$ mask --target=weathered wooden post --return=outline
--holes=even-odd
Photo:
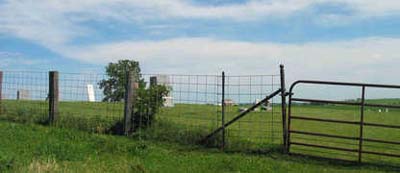
[[[2,88],[3,84],[2,86],[3,82],[3,73],[4,72],[0,71],[0,114],[4,113],[3,112],[2,101],[3,98],[2,93]]]
[[[286,93],[285,76],[284,66],[282,63],[280,66],[280,75],[281,93],[281,106],[282,116],[283,140],[284,152],[288,153],[287,136],[287,131],[286,114]]]
[[[59,73],[56,71],[50,71],[49,74],[49,115],[48,120],[50,124],[52,124],[57,120],[59,111],[58,107],[59,103]]]
[[[125,94],[124,113],[124,126],[123,124],[124,135],[129,135],[132,129],[132,118],[134,111],[134,104],[135,98],[134,100],[135,90],[135,80],[134,73],[130,71],[126,73],[126,81],[127,81],[125,85]]]
[[[222,101],[221,99],[222,103],[221,105],[222,107],[221,116],[222,122],[221,120],[222,126],[222,145],[221,147],[223,151],[225,147],[226,137],[225,120],[225,111],[226,107],[225,100],[225,72],[222,72]]]

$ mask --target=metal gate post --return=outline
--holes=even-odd
[[[291,143],[290,137],[291,121],[292,105],[292,96],[293,94],[291,90],[289,91],[288,106],[287,122],[286,133],[286,144],[285,148],[286,150],[286,154],[290,153],[290,141]]]
[[[223,151],[225,147],[225,142],[226,138],[225,133],[226,133],[225,128],[225,107],[226,109],[225,100],[225,72],[222,72],[222,101],[221,99],[222,103],[221,105],[222,107],[221,115],[222,123],[222,129],[223,127],[222,134],[222,145],[221,147]]]
[[[282,63],[280,66],[280,71],[281,95],[281,106],[282,116],[283,140],[284,152],[287,152],[287,134],[286,111],[286,92],[285,79],[285,75],[284,66]]]
[[[358,162],[361,163],[362,161],[362,156],[363,140],[363,133],[364,119],[364,115],[365,99],[365,86],[362,86],[361,104],[360,123],[359,143],[358,158]]]

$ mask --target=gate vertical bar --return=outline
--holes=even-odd
[[[226,137],[225,134],[226,136],[225,132],[226,134],[225,127],[225,111],[226,107],[225,102],[225,72],[222,72],[222,101],[221,99],[222,103],[221,102],[222,109],[221,114],[221,118],[222,122],[221,120],[223,130],[222,131],[222,145],[221,147],[223,151],[225,148]]]
[[[291,143],[290,137],[291,121],[292,105],[292,98],[293,92],[292,94],[290,90],[289,96],[288,107],[288,112],[287,117],[288,115],[287,121],[288,119],[287,123],[286,138],[286,143],[285,147],[286,151],[285,151],[288,155],[290,152],[290,141]]]
[[[0,71],[0,114],[4,113],[1,111],[3,111],[2,102],[2,93],[3,79],[3,73],[4,72]]]
[[[365,100],[365,86],[362,86],[361,104],[360,122],[359,145],[358,158],[358,162],[361,163],[362,161],[362,156],[363,140],[363,134],[364,120],[364,116]]]
[[[285,79],[285,75],[284,66],[282,63],[280,66],[280,71],[281,95],[281,99],[282,123],[282,127],[283,141],[284,151],[287,152],[287,131],[286,114],[286,92]]]
[[[134,81],[135,81],[133,72],[126,72],[126,76],[125,93],[124,112],[124,135],[129,135],[130,132],[132,128],[132,118],[133,112],[134,106],[133,108],[134,98],[134,89],[135,89],[134,85]]]
[[[52,124],[57,120],[58,116],[58,112],[59,96],[59,73],[56,71],[50,71],[49,74],[49,115],[48,120],[50,124]]]

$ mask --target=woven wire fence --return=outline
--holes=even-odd
[[[282,119],[280,107],[280,103],[277,103],[277,98],[272,98],[269,102],[257,108],[249,114],[236,122],[231,126],[227,128],[227,137],[226,142],[228,148],[238,149],[243,148],[252,148],[257,149],[265,147],[269,145],[278,145],[282,144]],[[225,81],[225,91],[226,119],[228,121],[237,115],[241,112],[246,110],[273,92],[280,87],[279,75],[258,75],[236,76],[231,76],[227,75]]]
[[[47,119],[48,109],[47,97],[48,91],[48,83],[49,81],[47,72],[32,72],[10,71],[4,71],[2,78],[1,97],[0,118],[17,122],[26,122],[45,123]]]
[[[148,85],[153,84],[150,80],[151,78],[156,79],[157,85],[165,86],[169,92],[160,99],[156,100],[156,102],[161,102],[162,107],[158,111],[155,116],[156,118],[155,123],[149,128],[147,128],[145,134],[140,128],[137,133],[139,136],[178,142],[187,143],[195,143],[214,129],[219,125],[221,108],[220,109],[221,98],[219,94],[221,85],[221,76],[213,75],[201,75],[151,74],[143,74],[142,77]]]
[[[104,97],[103,91],[100,87],[100,82],[109,78],[106,74],[63,73],[59,73],[59,116],[57,124],[60,126],[72,127],[83,130],[101,133],[116,133],[115,128],[120,128],[124,110],[124,104],[123,100],[113,101],[114,102],[103,101]]]
[[[142,76],[148,84],[152,83],[150,78],[156,78],[157,84],[167,86],[170,90],[168,95],[159,100],[163,102],[163,106],[157,114],[157,123],[150,128],[157,137],[163,136],[164,140],[174,140],[187,143],[196,143],[214,130],[222,125],[222,95],[225,94],[225,123],[231,120],[239,114],[252,106],[280,87],[279,75],[257,75],[235,76],[225,76],[225,93],[222,93],[222,75],[176,75],[154,74],[146,74]],[[265,104],[236,122],[232,125],[226,128],[226,136],[227,148],[235,149],[246,148],[258,148],[270,145],[278,145],[282,144],[282,126],[280,104],[273,99],[267,104]],[[221,145],[222,136],[219,134],[210,145]],[[153,133],[141,133],[147,135]]]
[[[222,125],[222,75],[187,75],[165,74],[140,74],[141,88],[136,91],[135,110],[142,120],[133,122],[147,125],[140,125],[133,129],[133,135],[143,139],[171,141],[183,143],[196,143],[211,132]],[[55,125],[61,127],[72,128],[99,133],[117,133],[123,128],[124,110],[124,99],[111,101],[103,99],[106,97],[100,85],[102,81],[110,79],[106,74],[59,73],[59,103],[58,116]],[[1,105],[2,112],[0,117],[5,119],[23,122],[31,121],[43,123],[47,122],[49,107],[48,103],[49,83],[49,72],[3,72],[2,96]],[[254,147],[258,148],[267,145],[282,143],[282,128],[279,104],[273,98],[269,103],[262,106],[227,128],[227,147]],[[249,75],[245,76],[225,76],[225,103],[226,107],[225,122],[230,120],[237,115],[279,88],[279,75]],[[152,80],[156,79],[156,86],[165,86],[169,92],[161,97],[153,97],[151,102],[145,102],[140,92],[151,92]],[[148,109],[155,103],[162,106],[155,111]],[[216,136],[214,145],[220,145],[221,136]],[[155,118],[150,123],[150,116]],[[126,83],[126,78],[121,80]]]

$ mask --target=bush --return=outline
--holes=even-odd
[[[118,102],[123,100],[125,95],[125,88],[127,81],[126,77],[127,72],[132,72],[135,79],[139,86],[136,91],[136,100],[132,117],[132,121],[133,127],[132,132],[140,128],[151,126],[155,118],[155,115],[161,106],[163,106],[163,96],[167,96],[169,92],[167,86],[157,85],[153,85],[146,89],[146,83],[142,77],[140,67],[138,61],[128,60],[121,60],[116,63],[109,63],[106,67],[106,73],[109,79],[102,80],[99,84],[100,89],[103,89],[103,93],[105,96],[102,101],[109,102]]]

